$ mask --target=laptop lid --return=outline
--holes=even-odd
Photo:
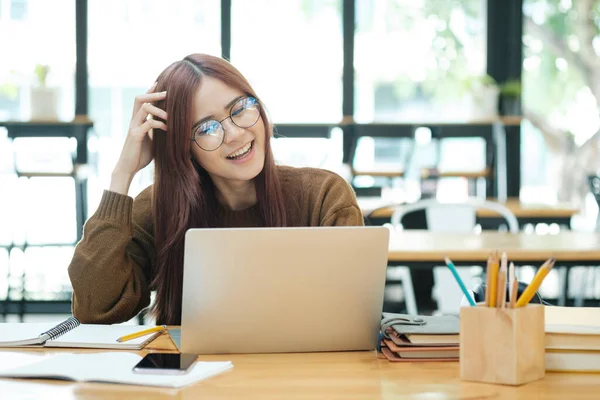
[[[181,345],[181,351],[202,354],[368,350],[376,348],[383,304],[389,242],[389,230],[383,227],[307,227],[303,228],[251,228],[189,229],[185,238]]]

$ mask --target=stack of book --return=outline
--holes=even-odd
[[[379,349],[380,357],[396,362],[452,361],[458,361],[459,355],[459,332],[460,326],[459,319],[455,316],[413,316],[401,314],[384,313],[381,328],[382,336]]]
[[[545,308],[545,326],[546,370],[550,372],[554,371],[583,372],[593,372],[600,373],[600,308],[583,308],[549,306]]]

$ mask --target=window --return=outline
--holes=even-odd
[[[341,0],[232,0],[232,38],[231,61],[246,76],[266,105],[275,123],[299,123],[340,122],[342,118],[342,68],[343,58],[341,8]]]
[[[356,120],[363,123],[374,122],[445,120],[461,119],[461,107],[456,104],[466,79],[485,74],[486,50],[485,45],[486,41],[484,0],[357,0],[355,44],[355,92]]]
[[[219,56],[221,52],[220,39],[220,0],[208,0],[200,2],[192,0],[156,1],[128,0],[89,0],[88,11],[89,26],[88,53],[90,92],[89,114],[95,125],[97,137],[91,144],[96,162],[96,175],[89,183],[89,210],[95,210],[104,189],[108,186],[111,172],[120,154],[121,147],[127,133],[135,96],[145,92],[168,65],[192,53],[206,53]],[[151,183],[151,167],[139,173],[132,185],[130,194],[135,195]],[[110,20],[110,29],[106,28]]]
[[[596,143],[588,140],[600,129],[600,120],[597,109],[600,98],[600,86],[596,71],[597,29],[597,2],[566,1],[550,2],[531,0],[525,0],[523,7],[524,18],[523,47],[524,52],[523,69],[523,106],[528,122],[523,124],[522,135],[522,197],[540,194],[546,199],[567,199],[582,200],[582,196],[588,191],[585,174],[596,173],[599,161],[594,154]],[[586,32],[593,32],[589,39]]]
[[[22,21],[27,19],[28,4],[28,0],[11,0],[10,14],[12,21]]]
[[[382,122],[387,123],[441,121],[463,121],[474,118],[464,113],[467,109],[460,101],[470,79],[483,76],[486,72],[486,57],[485,0],[357,0],[355,43],[355,120],[361,123]],[[413,141],[404,139],[362,138],[358,143],[356,163],[358,169],[384,169],[393,168],[405,171],[406,190],[413,191],[418,187],[421,168],[438,167],[443,170],[462,171],[468,166],[484,166],[485,147],[479,139],[444,139],[439,145],[432,141],[430,136]],[[467,190],[466,179],[446,180],[453,190],[460,191]],[[475,148],[476,152],[466,152],[464,157],[452,157],[448,151],[457,148]],[[378,184],[373,178],[368,184]]]
[[[0,4],[5,17],[6,4],[11,5],[8,9],[9,19],[4,18],[0,19],[0,50],[2,57],[0,64],[0,118],[27,120],[31,114],[31,91],[40,84],[35,72],[37,66],[47,65],[48,71],[45,87],[59,88],[59,97],[58,114],[61,119],[72,119],[74,107],[73,103],[75,55],[75,10],[73,1],[65,0],[29,2],[25,0],[6,0]]]

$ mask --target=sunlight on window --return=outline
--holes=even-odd
[[[0,65],[0,119],[28,120],[32,114],[31,105],[32,91],[41,86],[57,90],[58,95],[59,119],[70,120],[74,115],[74,94],[75,50],[75,2],[68,0],[57,0],[49,1],[34,0],[30,1],[4,1],[10,12],[0,20],[0,50],[2,55]],[[37,77],[35,71],[37,65],[48,65],[47,78],[42,82]],[[3,103],[9,107],[2,107]]]
[[[373,122],[448,120],[464,119],[457,98],[464,89],[464,81],[472,76],[485,74],[486,50],[485,11],[482,0],[449,1],[445,0],[357,0],[357,22],[355,38],[355,66],[356,70],[355,85],[356,120],[360,122]]]
[[[575,2],[571,1],[549,2],[534,0],[524,0],[523,9],[524,26],[523,33],[523,109],[528,121],[522,125],[522,194],[530,196],[537,193],[551,200],[570,199],[585,205],[584,195],[589,190],[584,175],[597,173],[600,169],[595,142],[589,140],[600,129],[600,118],[598,114],[598,104],[600,97],[600,87],[595,69],[589,60],[597,58],[597,37],[587,35],[588,30],[597,32],[597,20],[583,17],[595,14],[597,6],[596,2]]]
[[[340,122],[342,118],[342,59],[341,0],[308,1],[304,0],[232,0],[232,37],[231,60],[249,80],[265,103],[275,123],[299,123]],[[251,14],[251,25],[248,19]]]
[[[112,170],[118,159],[128,128],[135,96],[146,92],[162,70],[172,63],[192,53],[206,53],[217,56],[221,54],[220,34],[221,18],[219,0],[208,0],[200,2],[192,0],[153,1],[135,0],[89,0],[89,36],[88,40],[90,93],[90,115],[95,125],[94,129],[98,136],[94,146],[97,152],[92,154],[96,175],[89,182],[89,208],[92,212],[98,205],[103,189],[108,187]],[[138,173],[131,187],[130,194],[135,196],[152,182],[152,166]],[[112,21],[108,30],[105,21]]]

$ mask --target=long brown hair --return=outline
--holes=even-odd
[[[180,325],[181,321],[184,237],[189,228],[203,228],[214,227],[217,202],[215,194],[215,188],[207,173],[191,157],[191,144],[193,100],[205,76],[213,77],[250,96],[258,98],[248,81],[237,69],[224,59],[202,54],[192,54],[171,65],[158,76],[156,91],[167,91],[167,98],[156,105],[167,112],[167,133],[161,130],[154,130],[153,146],[155,170],[152,204],[154,223],[156,253],[151,288],[157,292],[153,312],[158,324]],[[255,179],[256,191],[259,208],[265,227],[278,227],[286,225],[286,215],[281,186],[278,178],[270,143],[273,128],[261,104],[260,110],[266,131],[264,168]]]

